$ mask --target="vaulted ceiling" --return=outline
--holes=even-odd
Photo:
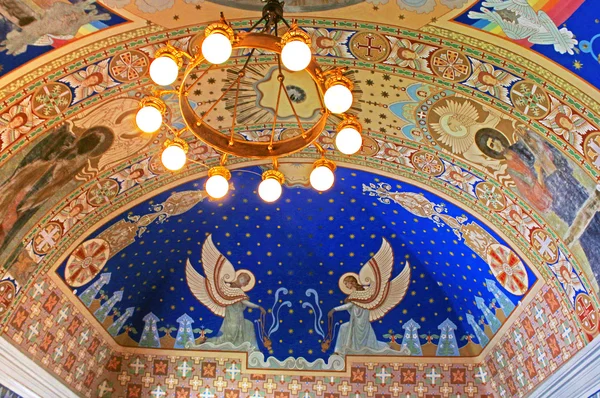
[[[156,50],[166,43],[189,51],[221,10],[236,29],[248,29],[259,17],[262,3],[255,1],[136,1],[72,2],[21,0],[0,5],[0,220],[0,316],[3,336],[81,395],[121,396],[140,386],[140,397],[158,389],[167,395],[183,386],[168,379],[193,377],[176,367],[188,363],[214,396],[251,378],[260,396],[270,396],[267,375],[282,377],[290,385],[300,376],[309,389],[339,393],[338,386],[364,391],[370,383],[387,390],[385,371],[410,393],[419,383],[442,395],[443,383],[425,375],[433,368],[456,394],[476,385],[480,394],[522,396],[599,334],[598,291],[600,220],[600,124],[597,5],[579,0],[479,1],[466,0],[290,1],[284,7],[311,37],[313,54],[323,67],[346,66],[354,87],[353,112],[365,128],[360,153],[346,157],[334,149],[335,119],[328,123],[318,142],[338,165],[334,187],[322,194],[310,188],[309,175],[318,152],[312,147],[279,161],[286,178],[282,198],[268,205],[256,193],[266,162],[230,157],[231,191],[223,200],[210,199],[204,189],[206,166],[219,164],[219,154],[184,131],[191,159],[181,171],[171,173],[160,164],[161,149],[173,132],[165,126],[153,135],[142,134],[133,123],[141,99],[154,89],[147,72]],[[238,138],[263,140],[276,107],[276,59],[257,55],[240,83],[246,106],[234,115],[226,97],[206,122],[227,131],[235,117]],[[200,111],[214,103],[233,82],[243,53],[235,53],[232,59],[193,84],[189,98]],[[313,84],[301,73],[286,73],[286,88],[292,95],[302,123],[312,123],[322,108]],[[366,272],[387,272],[383,309],[355,307],[346,277],[354,275],[364,289]],[[199,281],[244,291],[244,299],[217,305]],[[167,124],[177,131],[185,126],[175,96],[166,94]],[[209,251],[230,262],[236,275],[214,273]],[[281,117],[277,134],[299,135],[296,119]],[[237,289],[240,272],[252,280]],[[402,372],[418,369],[412,382]],[[362,380],[354,372],[369,369]],[[218,377],[231,383],[219,388]],[[277,390],[293,394],[295,386]],[[454,373],[465,371],[463,382]]]

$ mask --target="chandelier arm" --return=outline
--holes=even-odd
[[[237,79],[237,83],[235,99],[233,111],[233,115],[232,120],[230,132],[230,138],[229,145],[233,146],[234,142],[234,131],[235,123],[237,116],[237,109],[239,96],[239,92],[241,79]]]
[[[248,31],[249,33],[256,29],[261,22],[265,21],[265,16],[263,15]]]
[[[287,20],[285,18],[281,17],[281,19],[288,28],[289,29],[291,29],[291,27]]]
[[[221,102],[221,101],[225,96],[231,89],[241,78],[243,76],[242,72],[240,72],[237,78],[222,94],[213,104],[209,109],[204,115],[200,117],[200,122],[203,122],[205,117],[209,115],[211,111],[215,108],[217,104]]]
[[[269,149],[272,149],[274,139],[275,131],[276,126],[281,94],[282,88],[284,89],[283,84],[283,75],[279,75],[278,77],[279,83],[280,81],[278,92],[276,105],[271,134],[270,140]]]
[[[186,93],[189,93],[189,90],[199,82],[209,71],[213,68],[214,64],[210,64],[210,66],[203,72],[202,73],[187,89],[186,87]]]

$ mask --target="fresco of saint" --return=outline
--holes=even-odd
[[[574,174],[575,167],[567,157],[532,131],[517,131],[520,138],[512,145],[508,145],[508,140],[498,131],[491,129],[478,130],[475,140],[477,145],[486,155],[495,159],[505,159],[508,171],[514,182],[519,193],[537,210],[543,213],[552,212],[570,227],[564,238],[571,245],[577,238],[596,275],[600,264],[600,247],[597,242],[600,237],[600,216],[597,212],[600,199],[600,191],[596,189],[590,192]]]

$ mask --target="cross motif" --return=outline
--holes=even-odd
[[[214,395],[210,390],[208,386],[206,387],[205,387],[204,391],[200,394],[199,395],[200,398],[213,398],[214,396]]]
[[[386,367],[384,365],[379,372],[374,375],[382,380],[381,381],[382,385],[385,385],[386,383],[387,378],[392,376],[391,374],[386,371]]]
[[[187,377],[188,372],[192,370],[192,368],[188,365],[187,361],[185,361],[180,365],[178,366],[177,370],[181,372],[183,378]]]
[[[572,339],[571,334],[572,336],[572,331],[570,327],[568,325],[566,326],[563,325],[563,331],[561,335],[565,341],[569,344],[571,344],[573,340]]]
[[[134,369],[134,374],[137,375],[141,372],[139,371],[145,369],[145,365],[141,362],[139,358],[136,358],[135,362],[132,363],[128,366]]]
[[[109,385],[107,380],[104,380],[98,387],[98,396],[102,397],[103,396],[107,393],[110,392],[114,391],[113,390]]]
[[[430,379],[431,381],[431,385],[435,385],[438,378],[440,378],[440,380],[442,376],[436,372],[435,368],[432,367],[430,373],[426,374],[426,378]]]
[[[535,234],[534,238],[537,243],[537,249],[539,253],[542,257],[549,258],[555,258],[554,247],[554,243],[549,236],[545,236],[541,234]]]
[[[338,387],[338,392],[339,390],[342,394],[344,396],[348,395],[348,393],[352,390],[352,386],[351,386],[345,381],[340,385]],[[319,394],[317,395],[322,395],[322,394],[324,390],[325,392],[326,388],[325,386],[321,384],[319,389],[317,393]],[[313,389],[315,389],[316,386],[313,386]]]
[[[229,368],[226,369],[226,373],[230,375],[231,376],[231,380],[233,380],[235,379],[237,375],[241,373],[240,371],[237,367],[235,363],[232,363]]]
[[[39,282],[34,285],[34,292],[32,296],[34,299],[39,296],[42,296],[44,292],[45,283],[43,282]]]
[[[217,389],[218,392],[223,391],[223,389],[227,387],[228,383],[220,376],[213,382],[213,386]],[[197,376],[195,376],[194,379],[201,383],[201,380],[197,379]],[[193,386],[193,387],[195,391],[198,387]],[[192,383],[190,380],[190,385],[192,385]]]
[[[600,136],[597,136],[592,139],[590,139],[587,146],[588,151],[588,156],[593,159],[592,163],[596,168],[600,169],[600,145],[597,140]]]
[[[375,37],[369,34],[366,37],[367,43],[365,44],[357,43],[356,46],[358,48],[363,48],[367,49],[366,52],[366,56],[370,58],[374,55],[370,52],[373,50],[377,50],[380,53],[384,50],[382,46],[375,46],[373,45],[373,41]]]
[[[479,367],[479,372],[474,376],[482,381],[481,382],[485,384],[486,382],[488,373],[484,371],[482,367]]]
[[[520,348],[524,347],[523,346],[522,341],[522,335],[519,331],[515,329],[513,332],[514,338],[515,336],[515,341],[519,347]]]
[[[541,347],[538,347],[537,351],[538,355],[537,358],[538,360],[542,365],[544,368],[547,364],[546,357],[546,353],[543,351]]]

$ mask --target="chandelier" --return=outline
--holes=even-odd
[[[150,77],[155,84],[162,86],[173,86],[183,69],[182,82],[173,90],[154,90],[153,95],[142,98],[136,117],[136,124],[144,133],[154,133],[165,123],[163,117],[167,111],[167,105],[161,97],[168,93],[177,95],[180,114],[186,126],[178,131],[165,124],[174,137],[165,141],[161,157],[164,167],[173,171],[181,169],[187,161],[188,144],[180,135],[187,129],[199,140],[221,154],[220,164],[209,169],[205,189],[213,199],[223,198],[229,190],[230,171],[225,167],[228,156],[271,160],[273,168],[265,171],[257,191],[265,202],[275,202],[281,195],[284,176],[278,169],[278,159],[303,150],[312,144],[321,156],[314,163],[309,182],[318,191],[327,191],[334,183],[335,162],[325,158],[325,149],[316,141],[324,130],[330,116],[335,115],[338,121],[335,142],[337,148],[342,154],[351,155],[359,151],[362,145],[362,128],[355,115],[347,113],[353,103],[353,83],[345,74],[347,68],[334,67],[323,71],[311,53],[311,37],[293,21],[290,25],[283,15],[283,2],[276,0],[267,0],[262,12],[262,17],[247,31],[235,31],[221,13],[220,21],[209,25],[202,34],[193,39],[189,53],[168,44],[157,50],[149,69]],[[270,131],[270,135],[262,140],[250,140],[236,133],[236,118],[240,104],[240,83],[248,72],[250,59],[256,55],[270,54],[276,59],[277,89],[275,108],[272,121],[264,124]],[[232,61],[227,65],[234,68],[236,78],[222,90],[218,99],[209,103],[209,109],[198,113],[197,105],[190,101],[190,90],[217,66],[230,60],[235,49],[246,62]],[[284,69],[288,73],[307,73],[317,89],[310,92],[318,96],[319,112],[309,123],[301,121],[285,82]],[[216,128],[206,119],[227,96],[234,102],[225,108],[233,115],[231,125],[228,129]],[[282,104],[288,104],[297,124],[298,133],[291,136],[276,133],[279,109]],[[279,26],[287,30],[280,37]]]

